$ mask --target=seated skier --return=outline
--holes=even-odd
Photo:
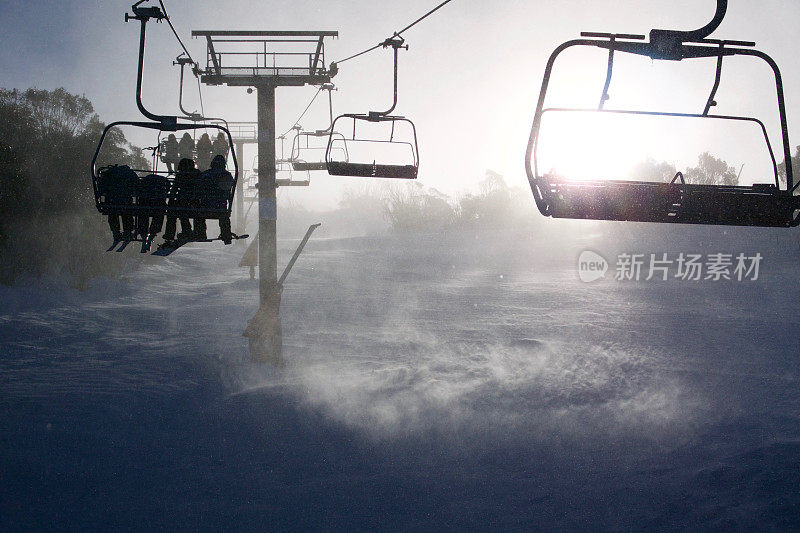
[[[157,209],[164,209],[167,204],[167,199],[168,181],[166,177],[158,174],[151,174],[140,179],[137,197],[139,206],[156,208]],[[164,221],[164,212],[147,214],[143,213],[138,216],[138,232],[142,238],[142,252],[145,253],[149,250],[156,235],[162,230]]]
[[[196,145],[196,165],[198,170],[203,171],[208,170],[213,156],[213,145],[208,133],[203,133]]]
[[[229,145],[224,133],[220,131],[217,136],[213,142],[213,156],[221,155],[223,158],[227,158],[229,150]]]
[[[222,155],[216,155],[212,160],[210,169],[202,173],[200,180],[200,206],[206,208],[225,211],[228,206],[228,201],[234,181],[232,175],[225,168],[226,164],[225,159]],[[229,214],[225,213],[219,217],[220,238],[226,244],[230,244],[233,238],[231,230],[231,223]],[[195,219],[195,233],[198,239],[206,237],[206,219]]]
[[[182,137],[178,144],[178,157],[181,159],[188,159],[193,160],[195,156],[195,142],[191,135],[187,131]]]
[[[164,154],[164,160],[167,166],[169,172],[174,173],[176,169],[176,167],[180,160],[179,150],[180,152],[179,144],[175,135],[176,134],[170,134],[163,144]]]
[[[171,207],[184,208],[188,208],[192,206],[195,186],[200,173],[196,170],[193,159],[183,158],[179,163],[175,178],[169,193],[169,198],[168,205]],[[193,240],[193,232],[188,213],[177,216],[169,214],[166,218],[166,226],[164,236],[164,240],[168,243],[175,240],[176,220],[180,218],[181,228],[181,232],[177,237],[178,240]]]
[[[98,181],[98,189],[105,205],[125,207],[133,205],[133,199],[138,179],[137,175],[128,165],[114,165],[101,170]],[[133,240],[135,236],[134,218],[133,214],[109,214],[108,219],[109,226],[112,232],[114,241]]]

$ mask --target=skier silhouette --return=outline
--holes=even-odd
[[[200,203],[202,207],[218,210],[226,210],[234,180],[232,174],[225,169],[225,158],[221,155],[216,155],[212,161],[210,169],[202,173],[200,180]],[[225,244],[230,244],[233,238],[230,217],[227,213],[219,217],[220,237]],[[195,219],[195,234],[198,239],[206,239],[206,219]]]
[[[216,138],[213,143],[213,154],[215,157],[219,155],[220,156],[227,160],[229,148],[230,148],[224,132],[219,132]]]
[[[98,187],[100,194],[104,196],[106,204],[125,206],[132,206],[138,178],[137,174],[127,165],[114,165],[101,171],[99,178]],[[108,216],[108,223],[113,235],[114,241],[131,240],[135,237],[135,227],[133,215],[118,215],[114,214]]]
[[[179,144],[174,134],[170,134],[164,142],[164,160],[167,166],[169,172],[174,172],[180,160],[179,149]]]
[[[196,167],[201,172],[209,169],[213,154],[213,146],[209,136],[207,133],[203,133],[196,145]]]
[[[180,159],[187,159],[194,160],[195,142],[187,131],[182,137],[179,143],[179,148],[178,155]]]
[[[169,205],[173,207],[186,208],[191,207],[195,191],[194,191],[199,173],[196,169],[193,160],[186,158],[180,160],[174,182],[169,195],[170,196]],[[164,240],[168,242],[175,239],[176,224],[176,220],[180,218],[181,228],[181,232],[178,236],[179,240],[189,240],[193,238],[193,233],[191,223],[189,217],[185,214],[177,216],[173,215],[167,216]]]

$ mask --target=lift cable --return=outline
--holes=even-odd
[[[375,50],[381,47],[387,46],[387,42],[393,38],[398,37],[403,33],[421,22],[452,1],[453,0],[446,0],[415,21],[398,32],[396,32],[389,38],[368,49],[348,57],[342,60],[332,63],[332,65],[338,65],[344,62],[366,54]]]
[[[348,57],[348,58],[341,60],[337,62],[333,62],[332,64],[337,65],[343,62],[351,60],[366,54],[375,50],[381,47],[383,44],[382,42],[368,49],[361,52]]]
[[[202,91],[202,85],[199,77],[196,76],[196,79],[198,87],[199,100],[200,106],[201,116],[205,117],[205,116]]]
[[[394,36],[399,36],[406,31],[410,29],[414,26],[428,17],[443,7],[447,4],[453,0],[446,0],[440,4],[418,19],[400,31],[394,34]]]
[[[191,61],[193,65],[197,65],[186,47],[172,23],[168,14],[165,6],[163,0],[159,0],[161,7],[169,26],[182,48],[184,52]],[[193,68],[193,71],[197,77],[197,73]]]
[[[287,130],[284,134],[278,137],[284,137],[293,130],[297,128],[300,122],[311,107],[323,89],[321,85],[304,110],[300,115],[294,122],[292,127]]]
[[[204,109],[202,86],[199,75],[199,69],[197,64],[194,60],[178,33],[176,29],[172,23],[163,0],[159,0],[159,3],[170,28],[182,48],[183,52],[189,60],[193,66],[192,71],[197,81],[198,91],[200,106],[200,117],[202,117],[206,120],[216,120],[214,119],[206,119]]]
[[[200,116],[205,117],[204,107],[203,103],[202,86],[200,80],[198,66],[189,52],[172,23],[163,0],[158,0],[170,28],[178,41],[184,53],[191,62],[193,66],[192,71],[197,81],[200,104]]]

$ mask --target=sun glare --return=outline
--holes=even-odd
[[[572,180],[669,180],[678,170],[686,174],[689,169],[696,167],[701,156],[708,153],[735,169],[739,185],[751,185],[755,183],[774,183],[774,170],[767,145],[758,123],[736,120],[690,117],[670,117],[606,112],[549,110],[544,113],[537,148],[537,167],[540,175],[549,174]],[[673,174],[654,177],[652,169],[657,166],[674,169]]]
[[[648,140],[653,138],[657,131],[651,125],[631,136],[627,128],[624,117],[586,112],[553,112],[544,114],[538,150],[540,173],[554,174],[570,179],[578,180],[597,179],[624,179],[636,163],[652,151],[648,145]]]

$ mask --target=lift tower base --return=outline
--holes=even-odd
[[[280,310],[282,286],[277,277],[277,213],[275,95],[277,87],[329,84],[333,75],[326,67],[324,52],[324,37],[337,37],[339,32],[273,31],[192,31],[192,37],[207,39],[207,65],[200,81],[209,85],[223,85],[241,87],[255,87],[258,95],[258,148],[259,238],[258,242],[259,272],[259,309],[244,331],[250,342],[251,357],[254,361],[278,363],[282,360],[282,337]]]

